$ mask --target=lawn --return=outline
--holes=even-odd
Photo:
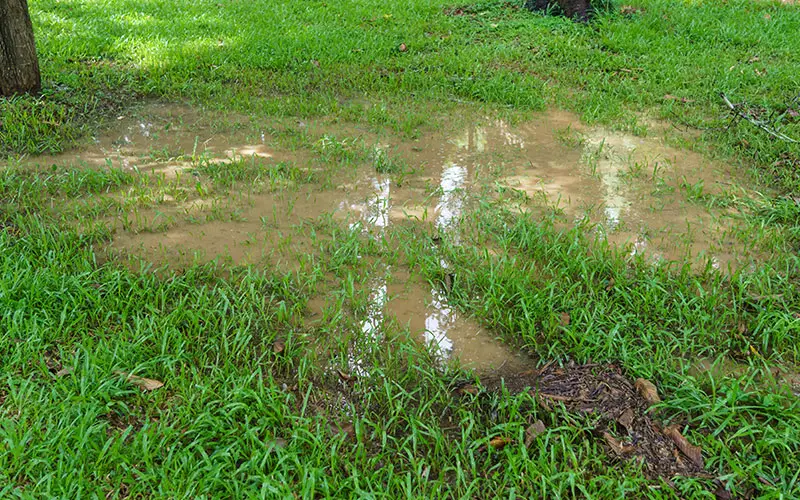
[[[800,144],[770,134],[800,139],[800,8],[794,2],[641,0],[615,7],[587,24],[523,10],[521,1],[346,1],[31,0],[30,7],[43,76],[43,94],[0,100],[0,498],[350,498],[486,498],[503,497],[792,498],[800,496],[800,261]],[[467,127],[469,147],[498,123],[532,127],[555,108],[571,114],[583,129],[555,129],[549,154],[581,157],[583,182],[602,185],[606,142],[591,143],[591,131],[670,149],[731,170],[722,187],[659,175],[659,162],[629,160],[619,178],[662,205],[724,217],[730,247],[750,250],[745,264],[726,268],[685,255],[657,261],[610,241],[591,211],[578,221],[567,205],[508,186],[509,171],[520,160],[508,151],[471,152],[469,189],[433,180],[429,142]],[[409,323],[384,311],[385,297],[406,282],[439,299],[510,352],[520,353],[528,371],[522,375],[509,364],[483,370],[450,360],[416,338]],[[125,149],[116,136],[130,123],[152,148],[137,152],[139,165],[179,166],[171,173],[152,167],[130,168],[113,155],[92,164],[87,154],[101,144]],[[701,466],[679,444],[658,467],[645,452],[644,422],[661,437],[673,429],[703,451]],[[401,222],[382,223],[381,191],[391,189],[392,196],[418,196],[403,209],[431,208]],[[222,161],[205,147],[215,136],[268,147],[271,155],[234,152]],[[144,248],[181,232],[211,253],[200,257]],[[222,234],[243,227],[251,253],[235,255]],[[632,384],[640,378],[653,382],[662,401],[645,405]],[[327,205],[319,200],[342,199],[358,199],[359,222],[341,216],[357,204]],[[720,93],[766,129],[732,116]],[[457,229],[440,213],[458,207]],[[359,181],[384,179],[364,193]]]

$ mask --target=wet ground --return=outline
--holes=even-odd
[[[564,227],[586,220],[596,223],[596,235],[649,259],[687,260],[699,266],[708,259],[714,267],[743,266],[753,258],[731,232],[737,221],[726,209],[710,207],[708,201],[738,187],[733,172],[694,153],[669,147],[659,138],[644,138],[585,127],[571,114],[552,110],[516,127],[497,119],[479,116],[460,127],[452,124],[413,140],[329,121],[256,123],[242,116],[210,116],[189,108],[156,104],[119,119],[104,135],[77,153],[35,160],[39,163],[96,167],[110,166],[149,173],[157,182],[112,195],[125,207],[110,223],[116,230],[109,251],[176,266],[218,258],[234,264],[257,263],[296,270],[321,244],[313,229],[328,219],[379,240],[393,224],[427,224],[458,242],[460,221],[478,193],[506,200],[511,208],[536,216],[555,210],[562,215]],[[444,293],[405,270],[378,264],[370,282],[371,305],[363,322],[364,334],[379,330],[388,316],[422,340],[438,346],[442,358],[456,357],[465,365],[484,370],[501,367],[524,368],[529,362],[493,338],[492,334],[448,305]],[[249,179],[226,187],[212,179],[221,172],[282,163],[310,178]]]

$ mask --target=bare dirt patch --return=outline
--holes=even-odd
[[[107,195],[122,208],[109,221],[115,232],[108,251],[178,268],[217,258],[231,264],[255,264],[292,271],[320,251],[325,231],[317,230],[330,221],[377,240],[396,224],[423,224],[458,244],[461,220],[475,205],[476,198],[513,199],[516,209],[535,217],[547,209],[562,212],[565,227],[587,219],[596,224],[597,236],[651,258],[711,262],[718,267],[746,265],[754,257],[728,230],[737,224],[729,210],[706,202],[711,197],[722,197],[737,181],[733,171],[693,153],[668,147],[660,139],[636,137],[583,126],[573,114],[551,110],[515,127],[499,119],[478,116],[461,126],[453,122],[414,141],[338,122],[255,123],[240,115],[208,116],[194,108],[153,104],[134,116],[121,117],[107,133],[79,151],[35,161],[93,168],[115,167],[152,174],[150,183]],[[457,357],[466,365],[482,369],[519,368],[526,364],[477,324],[452,309],[441,291],[386,266],[372,280],[371,308],[364,325],[365,333],[389,316],[423,340],[436,345],[443,358]]]

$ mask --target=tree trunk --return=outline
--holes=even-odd
[[[28,10],[27,0],[0,0],[0,96],[9,96],[17,93],[36,92],[41,91],[41,81],[39,67],[36,53],[32,26]]]
[[[546,11],[552,5],[558,5],[565,16],[569,18],[584,22],[588,21],[593,16],[593,11],[590,0],[526,0],[525,6],[528,10],[535,11]]]

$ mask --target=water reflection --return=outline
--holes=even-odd
[[[364,357],[367,352],[376,346],[376,342],[380,340],[380,334],[384,321],[384,311],[388,298],[387,278],[390,271],[388,266],[381,263],[379,272],[372,277],[369,282],[370,294],[365,318],[361,324],[362,337],[358,343],[361,347],[355,346],[349,357],[349,365],[354,374],[364,375],[366,371],[364,364]],[[367,199],[358,222],[351,224],[351,229],[360,229],[377,237],[382,237],[389,222],[391,183],[389,178],[376,178],[370,179],[372,193]]]
[[[486,146],[486,132],[480,127],[467,129],[464,134],[452,141],[457,150],[451,153],[451,158],[443,164],[440,180],[441,195],[437,207],[436,227],[441,235],[447,234],[454,242],[458,242],[457,224],[463,212],[463,199],[462,192],[465,187],[469,172],[466,166],[458,164],[456,159],[461,157],[460,153],[483,152]],[[431,291],[432,301],[428,308],[423,336],[426,342],[436,347],[442,357],[446,359],[452,355],[454,348],[453,340],[447,335],[457,319],[457,313],[447,303],[444,293],[435,286]],[[439,263],[444,270],[448,268],[447,262],[443,260]]]

